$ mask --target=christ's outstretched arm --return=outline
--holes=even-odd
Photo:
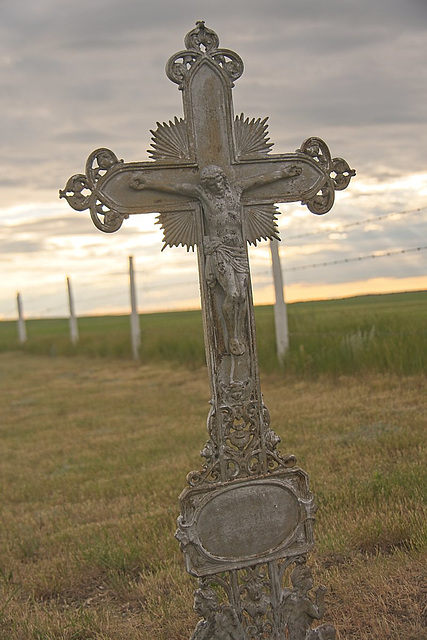
[[[262,186],[272,183],[285,178],[291,178],[299,176],[302,172],[302,167],[294,164],[282,169],[278,170],[258,176],[239,181],[239,185],[243,191],[245,191]]]
[[[147,189],[151,189],[163,192],[175,194],[186,195],[192,197],[198,197],[198,190],[196,185],[181,183],[169,183],[162,181],[149,181],[145,176],[138,174],[133,176],[129,183],[129,187],[134,190],[139,191]]]

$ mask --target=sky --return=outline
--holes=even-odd
[[[59,317],[68,315],[66,277],[70,277],[78,315],[129,312],[128,257],[134,256],[139,312],[198,308],[197,255],[182,248],[162,249],[162,236],[154,214],[132,216],[116,234],[104,234],[94,227],[87,212],[76,212],[57,195],[72,174],[83,173],[87,157],[95,148],[108,147],[127,162],[146,160],[155,124],[182,116],[181,92],[164,74],[165,63],[171,55],[184,48],[184,36],[201,19],[220,36],[220,46],[238,52],[246,69],[233,90],[234,110],[251,118],[269,117],[269,133],[275,153],[294,152],[310,135],[325,139],[333,156],[344,157],[357,174],[345,191],[337,192],[334,207],[326,216],[315,216],[298,202],[279,206],[280,252],[287,302],[364,294],[427,289],[427,0],[187,0],[0,0],[0,275],[0,319],[16,318],[16,294],[20,291],[26,317]],[[271,303],[274,299],[268,242],[250,250],[255,304]]]

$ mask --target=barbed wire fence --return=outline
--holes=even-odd
[[[319,261],[297,265],[292,265],[287,258],[286,263],[281,266],[282,272],[287,273],[313,270],[326,267],[401,256],[411,253],[420,253],[427,250],[427,244],[419,244],[419,246],[396,249],[387,248],[366,254],[351,256],[340,259]],[[427,206],[410,209],[406,209],[402,211],[396,211],[340,225],[284,237],[283,244],[291,247],[293,242],[325,235],[329,237],[334,234],[347,234],[364,226],[377,223],[389,219],[399,221],[401,217],[422,212],[427,210]],[[130,276],[130,290],[134,289],[131,317],[131,326],[136,327],[137,323],[134,315],[138,313],[135,300],[135,293],[143,294],[152,290],[165,290],[178,287],[194,286],[197,281],[197,277],[172,283],[166,283],[144,284],[137,287],[132,262],[132,257],[129,257],[129,272],[124,270],[104,274],[105,277],[119,276],[121,277]],[[56,313],[58,317],[69,317],[70,323],[70,339],[74,345],[78,339],[77,321],[74,306],[74,300],[71,288],[71,279],[66,277],[68,292],[68,310],[65,294],[62,303],[50,305],[38,312],[37,318],[50,317]],[[17,302],[18,337],[21,344],[28,339],[25,327],[24,304],[30,308],[37,298],[30,296],[23,301],[22,293],[17,293]],[[79,304],[86,303],[97,304],[111,300],[111,292],[97,293],[78,295]],[[132,337],[134,358],[137,351],[138,336]],[[271,270],[258,270],[258,276],[271,276]]]

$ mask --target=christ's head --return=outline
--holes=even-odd
[[[201,170],[200,175],[200,182],[204,190],[211,193],[216,196],[223,197],[228,186],[228,182],[225,174],[221,168],[215,165],[208,165]]]

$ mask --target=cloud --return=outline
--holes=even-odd
[[[197,269],[185,252],[165,251],[160,257],[161,235],[151,235],[146,225],[130,219],[114,237],[106,237],[93,228],[87,214],[73,212],[57,197],[70,175],[84,171],[86,159],[93,149],[106,146],[126,161],[148,160],[147,150],[156,121],[166,121],[182,113],[181,94],[165,75],[163,66],[170,55],[183,48],[183,38],[199,18],[218,33],[222,46],[236,50],[244,60],[245,72],[234,88],[235,111],[253,117],[269,115],[270,136],[276,153],[292,152],[311,134],[326,139],[333,156],[344,156],[358,172],[349,190],[337,196],[336,205],[326,220],[294,213],[305,211],[300,205],[288,205],[280,222],[282,235],[294,235],[323,225],[366,218],[423,205],[427,192],[421,172],[425,171],[427,82],[427,10],[424,0],[359,0],[355,2],[320,0],[245,0],[202,2],[194,0],[145,2],[138,0],[37,0],[3,0],[0,9],[0,120],[4,126],[0,138],[0,164],[2,265],[13,265],[14,274],[7,276],[9,300],[14,287],[37,267],[37,281],[63,285],[63,272],[105,274],[109,288],[117,263],[125,274],[127,256],[133,252],[143,264],[156,264],[147,275],[147,287],[157,278],[166,287],[165,270],[170,268],[186,282],[189,268]],[[382,229],[364,228],[328,242],[312,257],[314,261],[396,247],[419,245],[427,230],[424,215],[381,224]],[[389,273],[421,271],[423,256],[379,259],[357,270],[358,281],[375,269],[379,279]],[[355,265],[348,269],[315,269],[303,277],[333,282],[355,279]],[[165,307],[174,302],[162,288],[149,295],[164,300]],[[311,247],[308,238],[303,241],[306,252]]]

